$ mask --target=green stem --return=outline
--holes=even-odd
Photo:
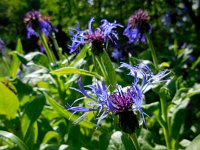
[[[51,38],[53,42],[55,48],[57,52],[59,59],[60,60],[62,60],[62,50],[59,46],[57,42],[56,37],[54,32],[51,33]]]
[[[44,34],[41,34],[40,37],[41,40],[43,45],[45,48],[47,56],[50,62],[51,63],[56,64],[56,59],[54,55],[50,49],[47,43],[46,38]]]
[[[171,149],[172,148],[170,134],[170,126],[169,121],[167,115],[167,110],[166,99],[161,97],[160,99],[161,105],[161,111],[163,115],[163,119],[165,123],[163,127],[164,135],[166,143],[168,149]]]
[[[102,74],[105,79],[107,78],[107,74],[105,70],[105,66],[104,68],[101,62],[99,57],[98,56],[94,56],[94,64],[96,60],[98,67],[99,67]],[[97,67],[97,66],[96,65],[96,67]]]
[[[136,133],[131,133],[133,134],[130,134],[131,139],[133,142],[136,150],[141,150],[140,147]]]
[[[58,90],[59,96],[62,102],[64,103],[64,100],[66,95],[65,94],[65,90],[63,86],[62,81],[61,81],[59,76],[53,76],[57,84],[57,88]]]
[[[158,69],[158,61],[155,51],[153,44],[148,33],[146,34],[145,34],[147,38],[147,42],[150,48],[153,61],[156,69]]]
[[[191,69],[194,70],[200,62],[200,55],[197,60],[193,63]]]

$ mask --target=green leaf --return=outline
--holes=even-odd
[[[25,56],[17,52],[15,52],[16,55],[21,62],[22,64],[27,65],[28,64],[28,60],[24,57]]]
[[[77,74],[89,76],[96,77],[100,79],[101,79],[101,76],[93,72],[91,72],[81,69],[79,69],[71,67],[66,67],[56,70],[52,71],[51,73],[55,75],[64,75],[73,74]]]
[[[188,147],[191,143],[191,141],[186,139],[184,139],[180,141],[179,144],[179,145],[185,149],[187,148],[185,147]]]
[[[20,80],[16,78],[17,79],[12,80],[12,83],[15,87],[17,91],[17,95],[20,102],[20,106],[22,106],[31,100],[32,98],[30,95],[34,93],[33,88],[27,84],[24,83]]]
[[[132,149],[134,150],[134,146],[131,140],[126,135],[119,131],[117,131],[111,134],[107,134],[105,135],[103,134],[100,139],[100,149],[105,150],[105,149],[110,150],[125,150]]]
[[[192,96],[200,94],[200,84],[196,84],[191,88],[190,89],[187,94],[187,97],[192,97]]]
[[[200,147],[200,134],[196,137],[194,138],[196,139],[193,139],[191,144],[185,149],[188,150],[198,150]]]
[[[24,143],[24,142],[15,135],[12,133],[5,131],[0,130],[0,139],[3,140],[7,140],[11,141],[15,144],[22,150],[29,150],[29,149]]]
[[[0,114],[5,115],[6,115],[8,119],[15,118],[17,110],[18,110],[19,106],[19,102],[18,98],[10,89],[0,82],[0,90],[1,88],[0,93]]]
[[[185,117],[187,112],[185,111],[187,106],[190,101],[192,96],[200,94],[200,90],[199,89],[200,85],[199,84],[195,84],[192,89],[191,87],[189,91],[187,90],[189,89],[183,88],[179,89],[176,93],[172,101],[175,105],[172,106],[170,110],[172,118],[171,120],[172,124],[171,134],[174,139],[176,140],[178,138],[179,134],[180,131],[182,126],[185,121]]]
[[[179,104],[185,97],[188,90],[187,88],[182,88],[178,90],[177,91],[175,95],[172,100],[173,103]]]
[[[15,53],[20,61],[24,64],[27,65],[31,65],[36,64],[36,65],[48,68],[49,62],[47,56],[40,52],[31,52],[25,55],[26,56],[19,54],[21,53],[16,52]]]
[[[154,103],[146,104],[142,105],[143,111],[148,114],[152,114],[152,113],[160,108],[160,106],[159,102],[152,102]]]
[[[47,56],[42,53],[38,52],[33,52],[35,53],[29,53],[30,56],[31,54],[31,60],[33,63],[38,65],[41,66],[48,68],[49,62]],[[26,58],[28,57],[27,55]]]
[[[10,69],[11,75],[11,77],[14,78],[17,76],[17,73],[21,63],[15,52],[10,53],[13,55],[12,61],[11,65],[12,64],[10,68],[12,69]],[[21,42],[21,41],[22,40],[18,39],[16,48],[16,52],[20,54],[23,54],[23,48]]]
[[[110,84],[114,86],[115,86],[116,82],[116,73],[109,56],[108,55],[106,51],[105,50],[101,58],[101,61],[104,66],[105,70],[106,68],[107,76],[107,80],[109,83]]]
[[[159,68],[165,68],[168,67],[166,68],[170,67],[170,62],[162,62],[159,66]]]
[[[46,144],[52,139],[56,139],[58,143],[59,140],[60,142],[60,138],[58,133],[54,131],[48,131],[45,135],[43,139],[43,142],[41,143]]]
[[[26,138],[23,140],[27,143],[26,144],[30,146],[31,144],[31,147],[35,146],[33,145],[37,143],[38,133],[38,126],[37,122],[34,122],[32,126],[30,126],[30,127],[27,134],[26,133]],[[32,149],[34,149],[33,147]]]
[[[106,51],[105,51],[99,56],[94,56],[93,60],[95,67],[96,72],[103,76],[105,81],[107,85],[114,85],[109,89],[114,90],[114,86],[116,85],[116,73],[111,60],[110,59]]]
[[[27,132],[28,134],[30,129],[31,130],[33,124],[37,119],[40,115],[42,111],[45,104],[45,97],[42,95],[38,95],[40,96],[36,96],[36,98],[28,104],[26,105],[24,113],[22,118],[21,125],[23,136],[25,138],[27,138]]]
[[[67,119],[71,118],[70,119],[73,123],[77,118],[78,120],[78,116],[76,115],[72,115],[72,113],[68,111],[54,100],[49,96],[46,94],[45,95],[45,96],[49,103],[55,111],[57,111],[59,114]],[[87,122],[83,120],[83,121],[80,122],[79,125],[86,128],[93,129],[94,129],[94,128],[96,125],[90,122]]]
[[[162,145],[160,145],[156,144],[154,150],[168,150],[166,146]]]
[[[40,146],[40,150],[58,150],[59,149],[59,145],[57,144],[41,144]]]
[[[189,100],[185,100],[181,102],[181,104],[174,108],[174,109],[171,121],[172,122],[171,135],[173,138],[173,139],[177,140],[179,135],[179,133],[183,124],[185,121],[186,111],[185,111],[187,106],[189,102]]]
[[[87,52],[89,48],[88,44],[87,46],[86,44],[81,50],[80,52],[76,57],[70,64],[69,67],[76,67],[80,65],[81,63],[82,65],[82,62],[86,61],[84,59]]]
[[[200,55],[197,60],[193,63],[191,69],[194,70],[200,62]]]
[[[150,131],[143,128],[142,128],[139,135],[138,140],[140,144],[141,148],[141,149],[148,150],[154,150],[154,148],[152,146],[154,141],[152,140],[155,140],[152,133]]]

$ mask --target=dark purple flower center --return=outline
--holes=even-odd
[[[32,12],[28,12],[25,16],[24,21],[25,24],[31,26],[33,24],[37,24],[43,21],[41,13],[38,11],[30,11]]]
[[[92,43],[92,52],[96,55],[98,55],[103,52],[103,46],[104,38],[103,34],[100,29],[98,30],[97,30],[94,32],[89,32],[84,35],[85,40],[87,40],[87,41]]]
[[[116,112],[120,112],[131,111],[132,109],[133,102],[131,97],[126,93],[121,93],[123,94],[119,93],[121,94],[114,94],[110,96],[111,101],[113,102],[113,107],[118,111]]]
[[[132,25],[132,28],[138,28],[143,31],[149,30],[150,26],[149,25],[150,16],[149,18],[148,12],[140,9],[141,10],[137,10],[134,14],[135,15],[133,15],[129,18],[128,23]]]
[[[96,41],[103,42],[104,38],[102,32],[98,30],[94,31],[96,32],[89,32],[89,33],[85,35],[85,39],[89,41],[93,41],[91,42]]]

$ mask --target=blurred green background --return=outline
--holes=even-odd
[[[78,21],[82,29],[86,29],[89,21],[91,17],[95,17],[94,27],[99,27],[101,19],[106,19],[113,23],[114,19],[125,27],[127,25],[128,19],[136,10],[143,9],[148,11],[153,30],[151,34],[151,39],[154,45],[161,67],[170,69],[174,77],[172,81],[167,85],[162,90],[158,87],[148,92],[145,100],[144,111],[151,116],[146,118],[149,129],[141,129],[139,139],[143,149],[166,149],[163,132],[158,121],[160,115],[159,96],[162,96],[162,92],[166,94],[167,104],[171,121],[172,130],[176,132],[172,133],[173,141],[178,148],[183,149],[188,146],[195,137],[199,140],[200,125],[199,85],[200,79],[199,71],[200,61],[200,4],[199,0],[121,0],[0,0],[0,37],[5,43],[7,49],[6,60],[12,69],[14,65],[14,75],[10,77],[5,65],[0,62],[1,92],[0,98],[1,102],[7,102],[13,105],[6,109],[7,105],[0,107],[0,112],[5,109],[6,115],[1,112],[0,129],[8,132],[0,132],[0,144],[9,146],[3,149],[16,148],[14,142],[26,149],[20,139],[27,145],[29,149],[40,149],[44,150],[57,149],[67,149],[71,150],[82,149],[118,149],[129,150],[133,145],[129,137],[116,130],[120,129],[115,124],[111,117],[106,120],[101,127],[95,130],[95,121],[91,121],[93,118],[92,113],[88,118],[89,121],[74,126],[68,119],[71,114],[66,109],[66,104],[71,103],[81,96],[68,87],[77,87],[77,75],[73,74],[58,78],[50,73],[45,55],[31,52],[39,52],[35,38],[27,39],[26,34],[26,30],[23,19],[26,13],[33,10],[39,10],[43,16],[49,16],[53,25],[64,32],[64,45],[66,46],[71,43],[68,28],[77,26]],[[58,65],[56,69],[72,65],[82,69],[94,71],[92,61],[88,55],[92,54],[88,50],[85,46],[78,57],[70,56],[64,61]],[[148,45],[130,45],[130,51],[121,49],[127,62],[134,62],[135,58],[146,60],[151,60],[151,54]],[[129,78],[122,78],[126,75],[116,69],[117,75],[117,82],[123,85],[127,85]],[[123,29],[119,27],[119,42],[122,46],[127,44],[127,38],[123,36]],[[85,77],[83,82],[88,84],[92,82],[91,77]],[[114,61],[113,68],[117,68],[120,62]],[[23,73],[19,78],[17,74],[19,70]],[[41,92],[47,92],[50,96],[45,95]],[[17,99],[14,104],[10,99]],[[14,133],[18,138],[12,135],[8,133]],[[58,90],[59,85],[64,86]],[[30,54],[27,58],[25,54]],[[59,79],[60,85],[57,84]]]

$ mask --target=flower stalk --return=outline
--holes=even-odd
[[[136,150],[141,150],[138,140],[136,133],[135,132],[131,134],[130,133],[130,137],[132,141],[134,144]]]
[[[40,37],[41,40],[43,45],[45,48],[47,54],[48,60],[49,58],[50,63],[56,64],[56,59],[54,55],[49,47],[47,43],[46,38],[44,34],[41,34]]]
[[[168,149],[172,149],[172,144],[170,134],[171,128],[169,122],[169,120],[167,116],[167,109],[166,100],[165,98],[161,96],[160,99],[161,106],[161,110],[163,117],[164,125],[162,126],[163,130],[166,143]]]
[[[60,48],[56,39],[55,33],[53,31],[51,34],[51,38],[53,43],[58,55],[60,61],[61,59],[62,61],[63,56],[62,55],[62,49]]]
[[[147,41],[148,44],[150,48],[153,61],[154,64],[156,69],[158,69],[158,61],[155,51],[153,44],[148,33],[144,34],[146,35]]]

